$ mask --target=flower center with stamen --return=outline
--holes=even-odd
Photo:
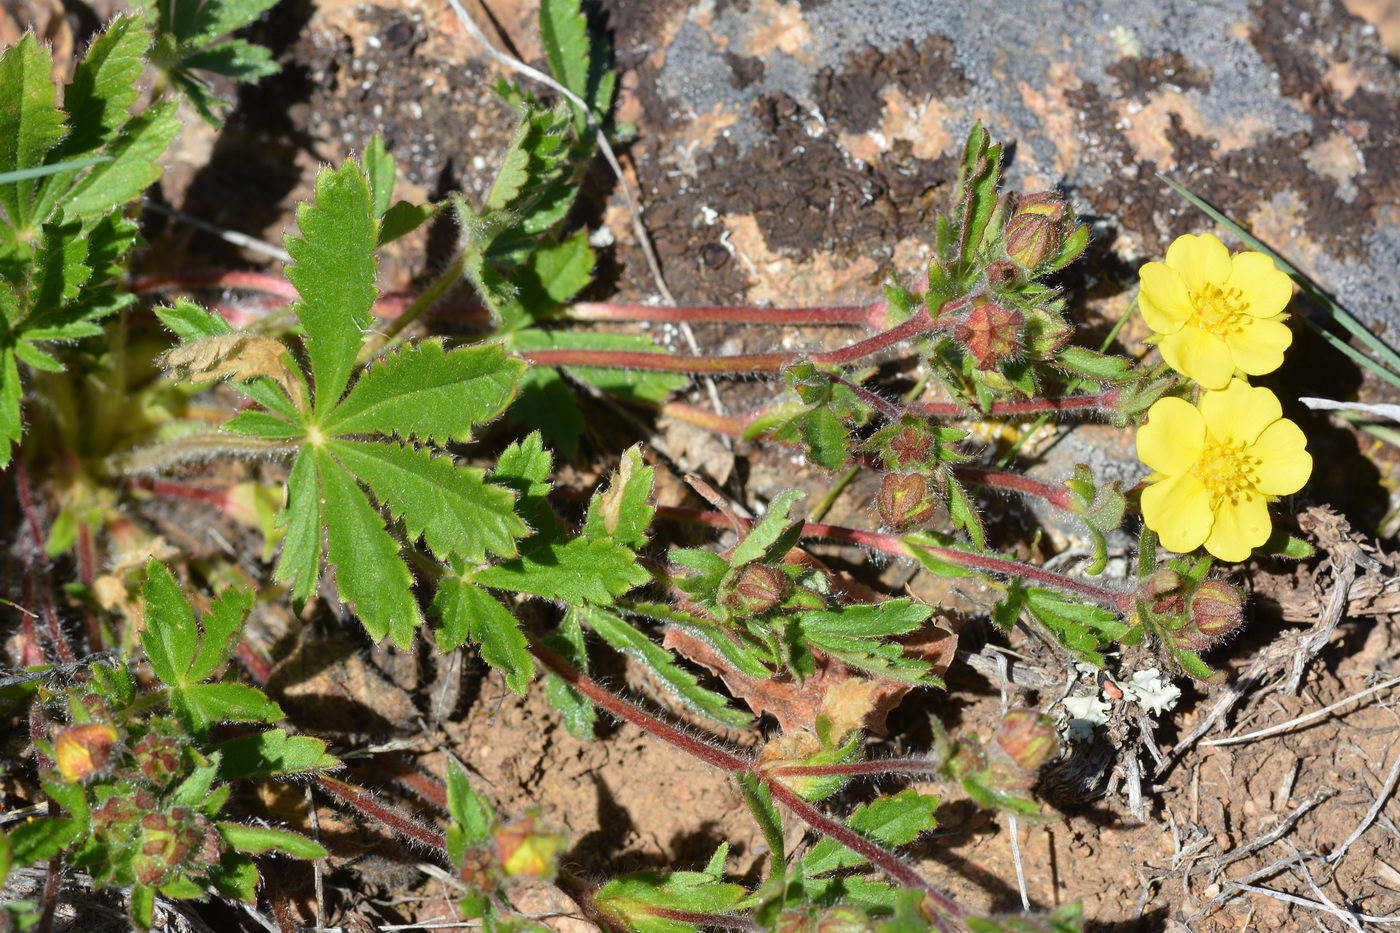
[[[1224,288],[1215,284],[1207,284],[1201,290],[1189,294],[1194,313],[1193,323],[1198,327],[1220,337],[1241,330],[1244,324],[1246,304],[1238,287]]]
[[[1207,445],[1196,465],[1196,473],[1210,495],[1214,506],[1227,499],[1233,504],[1255,490],[1257,483],[1257,469],[1262,460],[1246,453],[1244,442],[1215,442]]]

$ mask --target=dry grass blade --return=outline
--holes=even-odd
[[[1362,691],[1351,695],[1322,708],[1287,721],[1242,735],[1204,741],[1199,744],[1212,747],[1240,744],[1276,735],[1323,718],[1337,710],[1387,689],[1400,685],[1400,677],[1396,677]]]

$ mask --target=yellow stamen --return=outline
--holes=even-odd
[[[1246,303],[1239,287],[1224,288],[1214,283],[1205,285],[1200,291],[1190,293],[1191,302],[1195,313],[1192,322],[1198,327],[1220,337],[1243,329]]]
[[[1207,445],[1196,465],[1196,472],[1211,497],[1213,507],[1228,499],[1234,505],[1254,491],[1258,480],[1256,472],[1262,461],[1258,458],[1245,453],[1245,442],[1215,442]]]

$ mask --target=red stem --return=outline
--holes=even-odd
[[[1026,579],[1060,591],[1087,597],[1124,613],[1130,613],[1136,608],[1133,594],[1113,590],[1029,564],[995,556],[919,543],[919,548],[945,561],[985,573],[1005,577]],[[807,521],[802,532],[803,537],[820,538],[863,547],[902,558],[918,560],[909,545],[899,536]],[[673,506],[656,506],[657,516],[727,528],[729,523],[720,513]]]
[[[584,302],[572,305],[564,311],[568,319],[590,321],[747,323],[766,325],[865,325],[874,329],[882,326],[886,304],[882,298],[865,305],[825,307],[779,308],[698,306],[694,307],[673,307],[601,302]]]
[[[638,910],[650,916],[691,924],[699,927],[754,931],[764,929],[750,919],[741,915],[729,914],[715,914],[652,906],[645,906]]]
[[[21,507],[30,531],[33,554],[28,562],[30,571],[26,576],[26,588],[30,589],[33,578],[37,577],[37,585],[32,587],[32,592],[42,611],[50,640],[61,663],[75,663],[76,657],[63,632],[48,582],[48,575],[43,563],[46,559],[45,550],[45,538],[34,503],[26,466],[22,459],[16,458],[15,463],[16,486]]]
[[[1014,472],[1000,471],[961,465],[954,465],[952,471],[958,480],[980,485],[1006,489],[1041,498],[1053,506],[1065,510],[1069,509],[1072,500],[1069,489],[1063,486],[1045,482]]]
[[[324,775],[316,775],[313,779],[318,786],[353,808],[375,819],[405,838],[424,845],[445,856],[446,850],[446,840],[444,835],[396,809],[381,803],[363,789]]]
[[[686,356],[652,352],[594,350],[544,350],[521,353],[521,357],[537,365],[610,367],[686,373],[745,373],[778,372],[791,363],[806,359],[817,365],[844,365],[875,353],[906,339],[943,327],[929,317],[927,310],[922,309],[902,324],[837,350],[807,353],[794,352],[750,354],[727,356]]]

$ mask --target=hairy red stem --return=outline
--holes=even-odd
[[[700,306],[690,307],[673,307],[601,302],[580,302],[565,309],[565,317],[575,320],[596,321],[722,323],[745,323],[765,325],[863,325],[878,329],[882,325],[886,304],[882,298],[865,305],[824,307],[777,308]]]
[[[941,327],[922,309],[905,323],[834,351],[745,354],[729,356],[686,356],[654,352],[591,350],[544,350],[521,353],[521,357],[537,365],[609,367],[687,373],[746,373],[779,372],[785,367],[804,358],[817,365],[843,365],[866,357],[907,339]]]
[[[361,788],[324,775],[316,775],[313,779],[317,785],[354,809],[377,820],[396,833],[410,840],[424,845],[444,856],[446,852],[446,840],[444,835],[393,807],[380,803],[368,792]]]
[[[30,581],[37,576],[37,585],[32,587],[34,598],[41,608],[50,640],[61,663],[73,663],[77,659],[62,630],[57,611],[48,583],[48,575],[43,563],[46,559],[45,550],[45,537],[34,503],[26,466],[22,459],[16,457],[15,464],[16,486],[21,508],[30,531],[32,547],[32,553],[28,562],[30,571],[26,576],[26,588],[30,588]]]
[[[652,906],[647,906],[637,910],[650,916],[673,920],[683,923],[688,923],[700,927],[752,931],[758,931],[764,929],[749,918],[734,914],[716,914]]]
[[[1133,594],[1106,588],[1033,565],[995,556],[920,543],[919,548],[945,561],[985,573],[1005,577],[1026,579],[1060,591],[1087,597],[1124,613],[1130,613],[1136,608]],[[863,547],[902,558],[917,560],[917,556],[900,536],[820,523],[806,522],[802,532],[803,537],[819,538]],[[657,516],[726,528],[730,525],[721,513],[673,506],[656,506]]]

